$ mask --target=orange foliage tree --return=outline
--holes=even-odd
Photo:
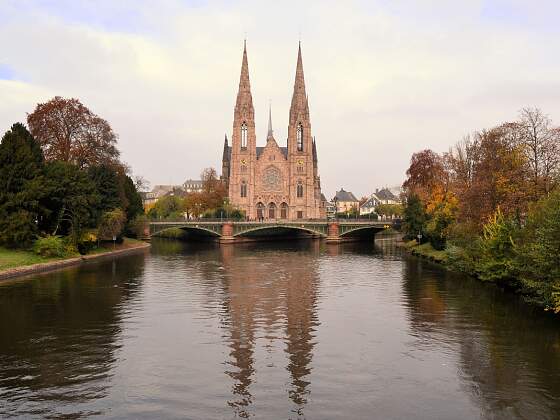
[[[58,96],[45,103],[38,104],[34,111],[28,115],[27,120],[31,133],[42,147],[46,161],[57,160],[72,163],[81,168],[104,164],[118,163],[119,152],[116,146],[117,136],[112,130],[108,122],[92,112],[77,99],[67,99]]]

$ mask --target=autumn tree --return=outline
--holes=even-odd
[[[92,112],[77,99],[67,99],[57,96],[47,102],[38,104],[33,112],[27,116],[27,120],[31,133],[41,145],[46,161],[57,160],[74,164],[81,168],[94,165],[113,163],[118,164],[119,152],[116,147],[117,136],[113,131],[108,122]]]
[[[560,164],[560,134],[558,130],[551,127],[551,120],[537,108],[524,108],[520,113],[520,120],[518,124],[521,135],[521,141],[525,148],[531,170],[532,179],[535,191],[535,199],[541,194],[548,194],[551,190],[552,185]]]
[[[423,151],[413,154],[410,165],[406,173],[407,177],[406,181],[402,184],[407,195],[417,195],[425,204],[434,190],[438,187],[443,188],[446,184],[447,174],[446,174],[442,157],[431,150],[423,150]]]

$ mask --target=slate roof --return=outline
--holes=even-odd
[[[265,148],[266,147],[262,147],[258,146],[260,147],[256,147],[256,152],[257,160],[263,152]],[[279,147],[283,154],[286,159],[288,155],[288,148],[286,147]]]
[[[263,152],[265,148],[264,146],[260,146],[256,147],[256,153],[257,159],[260,157]],[[287,160],[288,152],[288,148],[286,147],[279,147],[282,152],[282,153]],[[232,147],[227,145],[228,149],[227,153],[228,157],[228,161],[232,161],[231,160]]]
[[[370,197],[365,203],[360,206],[363,208],[375,208],[379,203],[379,201],[374,197]]]
[[[335,196],[333,200],[337,201],[346,202],[358,202],[359,200],[354,196],[352,192],[346,191],[343,189],[339,190],[341,191],[337,191]]]
[[[381,200],[387,200],[398,201],[398,199],[389,189],[385,188],[383,188],[375,193],[376,196]]]

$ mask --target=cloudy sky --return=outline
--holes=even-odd
[[[36,105],[56,95],[78,98],[93,111],[108,120],[119,135],[119,145],[124,161],[153,184],[178,183],[197,177],[204,166],[220,167],[224,133],[231,137],[233,110],[239,77],[243,39],[247,38],[251,82],[256,116],[258,144],[265,144],[268,102],[272,102],[273,123],[278,143],[285,144],[288,114],[296,63],[297,41],[301,39],[313,134],[317,138],[321,183],[329,199],[340,186],[365,196],[377,187],[401,184],[412,153],[428,147],[441,152],[470,132],[515,118],[522,106],[539,106],[556,122],[560,124],[560,3],[555,0],[485,0],[266,1],[108,0],[0,0],[0,131],[6,131],[13,122],[23,121]]]

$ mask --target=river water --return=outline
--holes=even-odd
[[[516,296],[401,253],[392,240],[331,246],[318,240],[233,246],[198,245],[159,240],[145,253],[0,283],[0,418],[17,418],[218,419],[241,418],[270,419],[560,419],[560,320],[523,304]]]

